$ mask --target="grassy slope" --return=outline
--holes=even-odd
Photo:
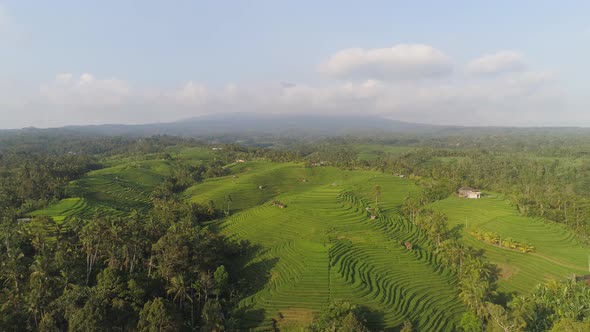
[[[170,161],[155,158],[155,154],[128,157],[122,156],[109,158],[105,163],[108,167],[89,173],[77,181],[72,181],[66,189],[68,194],[71,198],[64,199],[44,209],[31,212],[32,216],[47,215],[57,221],[61,221],[70,216],[80,216],[87,217],[91,215],[98,209],[104,212],[119,215],[134,209],[140,210],[148,208],[151,191],[160,184],[165,177],[170,175],[172,170]],[[190,148],[172,147],[167,150],[173,157],[186,162],[197,164],[210,159],[214,157],[210,149],[202,148]]]
[[[404,249],[403,242],[409,240],[418,245],[424,241],[424,237],[411,225],[397,218],[396,213],[403,196],[418,189],[409,181],[370,172],[349,172],[327,167],[307,168],[292,164],[274,164],[259,162],[235,166],[236,176],[209,180],[186,191],[186,195],[195,200],[213,200],[222,205],[225,193],[231,193],[233,197],[232,207],[241,211],[220,222],[219,227],[223,234],[239,239],[247,239],[262,249],[247,262],[247,274],[253,281],[256,291],[241,303],[244,310],[244,328],[269,328],[274,318],[283,330],[297,329],[310,323],[312,316],[332,299],[345,299],[365,307],[369,314],[369,323],[375,328],[389,328],[399,325],[404,319],[413,319],[422,330],[439,330],[452,329],[463,309],[456,297],[453,277],[447,272],[436,268],[437,262],[427,251],[417,250],[409,252]],[[364,207],[370,204],[361,197],[373,198],[371,193],[375,183],[382,186],[381,204],[387,214],[378,220],[370,221]],[[287,204],[287,208],[280,209],[267,203],[275,198]]]
[[[531,286],[550,278],[563,278],[572,273],[587,274],[589,249],[589,247],[578,242],[572,232],[560,225],[532,218],[522,217],[508,201],[499,196],[491,194],[479,200],[452,197],[433,203],[432,207],[444,212],[449,218],[450,227],[460,226],[466,242],[476,248],[484,249],[486,257],[491,261],[499,265],[502,270],[503,277],[500,281],[500,290],[507,292],[525,292],[530,290]],[[504,239],[509,238],[522,243],[531,243],[537,250],[533,253],[523,253],[499,247],[477,240],[469,233],[469,229],[478,229],[496,233]]]

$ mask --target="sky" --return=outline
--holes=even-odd
[[[210,1],[60,1],[0,1],[0,128],[51,127],[70,125],[116,123],[132,124],[176,121],[201,115],[244,112],[282,114],[353,114],[372,115],[405,121],[432,124],[526,126],[590,126],[590,1],[345,1],[214,0]]]

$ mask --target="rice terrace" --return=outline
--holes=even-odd
[[[555,1],[210,1],[36,1],[0,0],[0,239],[0,332],[589,332],[590,326],[590,87],[590,1],[571,0]]]
[[[240,330],[263,331],[276,329],[294,331],[310,326],[320,312],[332,303],[351,302],[361,311],[368,327],[374,330],[392,330],[409,320],[418,331],[452,331],[458,328],[461,318],[470,309],[460,299],[457,272],[443,262],[445,258],[428,229],[411,220],[406,213],[409,198],[420,196],[424,190],[420,178],[376,171],[349,170],[315,163],[273,162],[260,159],[249,161],[240,160],[224,166],[224,175],[192,184],[176,194],[184,202],[211,203],[223,210],[225,216],[206,222],[206,226],[233,241],[247,241],[257,249],[241,257],[242,275],[247,291],[235,310]],[[509,200],[499,193],[485,192],[480,199],[468,199],[455,195],[427,204],[425,208],[444,212],[448,218],[448,228],[456,231],[468,245],[483,252],[486,259],[499,267],[498,290],[506,295],[524,294],[535,284],[566,278],[573,273],[583,275],[587,270],[589,248],[568,228],[537,218],[521,216]],[[69,197],[31,213],[33,217],[47,216],[63,227],[68,227],[68,220],[78,217],[90,217],[99,209],[113,216],[121,216],[131,211],[148,209],[151,194],[180,164],[203,165],[221,157],[220,152],[206,148],[182,148],[170,147],[162,160],[157,154],[138,159],[110,158],[106,168],[90,172],[66,186]],[[534,244],[534,252],[523,252],[477,238],[474,234],[475,229],[515,242]]]

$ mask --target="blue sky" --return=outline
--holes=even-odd
[[[588,79],[590,66],[590,1],[171,1],[55,1],[0,1],[0,111],[2,128],[106,123],[140,123],[177,120],[196,115],[225,112],[369,113],[408,121],[476,125],[590,125]]]

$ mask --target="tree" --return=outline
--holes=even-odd
[[[499,305],[488,302],[485,304],[486,310],[487,310],[491,321],[504,332],[512,332],[519,331],[525,326],[524,322],[518,317],[513,317],[513,315],[503,307]]]
[[[82,308],[75,309],[67,318],[70,332],[83,332],[88,331],[92,332],[106,330],[109,328],[103,324],[108,321],[108,316],[103,307],[93,299],[89,299]]]
[[[470,257],[464,261],[464,266],[462,273],[459,277],[459,296],[466,305],[470,309],[480,318],[485,318],[488,314],[485,304],[495,293],[495,282],[497,278],[497,270],[489,264],[487,264],[479,257]]]
[[[368,331],[364,324],[365,324],[364,319],[360,314],[358,307],[348,302],[341,301],[339,302],[335,302],[326,307],[314,321],[310,328],[313,331],[350,331],[349,328],[357,328],[352,331]]]
[[[233,199],[231,194],[226,194],[224,197],[224,203],[225,203],[227,207],[225,213],[226,216],[228,216],[230,212],[230,205],[232,201],[233,203]]]
[[[342,321],[341,327],[337,331],[344,332],[367,332],[369,331],[363,323],[355,313],[351,312],[350,311]]]
[[[407,320],[403,323],[401,330],[399,331],[402,332],[411,332],[413,331],[413,327],[411,321]]]
[[[522,318],[526,323],[527,329],[534,330],[548,329],[555,323],[564,320],[563,324],[567,325],[569,320],[578,322],[587,320],[590,316],[590,289],[584,281],[577,282],[574,277],[566,280],[558,281],[553,280],[541,285],[536,286],[530,294],[516,298],[509,304],[513,315]]]
[[[88,285],[90,281],[90,277],[103,247],[103,241],[109,237],[106,236],[107,230],[106,224],[102,218],[95,214],[94,218],[83,227],[80,234],[80,241],[83,247],[83,249],[86,255],[86,285]]]
[[[483,327],[482,321],[478,318],[476,314],[470,311],[463,313],[459,326],[460,330],[464,332],[482,332],[482,325]]]
[[[185,301],[192,302],[192,298],[190,294],[190,287],[186,284],[183,275],[178,275],[180,276],[175,276],[171,278],[170,283],[166,290],[166,294],[173,297],[173,303],[178,302],[179,308],[182,309]]]
[[[44,311],[51,299],[53,288],[53,282],[55,279],[51,274],[49,261],[46,256],[36,255],[33,262],[30,267],[31,273],[29,277],[29,292],[27,298],[29,315],[32,315],[35,326],[38,326],[41,319],[44,315]]]
[[[586,321],[587,322],[582,322],[569,318],[565,318],[557,321],[553,326],[550,332],[585,332],[590,331],[590,322]]]
[[[218,301],[220,296],[220,295],[224,293],[225,292],[229,282],[229,275],[223,265],[221,265],[216,269],[214,273],[215,287],[214,292],[217,297]]]
[[[48,313],[45,313],[42,317],[39,324],[38,328],[39,332],[59,332],[59,328],[57,327],[55,319]]]
[[[441,242],[447,238],[449,232],[448,227],[448,221],[446,215],[441,212],[429,209],[422,211],[418,219],[417,225],[421,228],[427,233],[430,238],[434,240],[437,247],[440,246]]]
[[[200,331],[207,332],[218,332],[225,331],[224,322],[225,318],[223,314],[221,304],[216,300],[213,299],[206,302],[203,308],[202,313],[202,320],[203,324]]]
[[[415,224],[416,223],[416,219],[422,206],[420,200],[416,197],[415,197],[408,195],[404,200],[401,208],[402,214],[406,216],[411,222]]]
[[[440,243],[437,249],[437,252],[442,254],[441,256],[442,260],[445,265],[454,269],[461,275],[464,261],[473,249],[468,247],[466,248],[460,240],[450,239],[444,241]]]
[[[137,328],[141,332],[161,332],[176,331],[178,326],[173,316],[167,308],[163,299],[158,297],[147,302],[146,303],[140,313]]]
[[[382,192],[382,189],[380,185],[376,185],[373,190],[373,192],[375,196],[375,204],[377,207],[378,201],[378,200]]]

